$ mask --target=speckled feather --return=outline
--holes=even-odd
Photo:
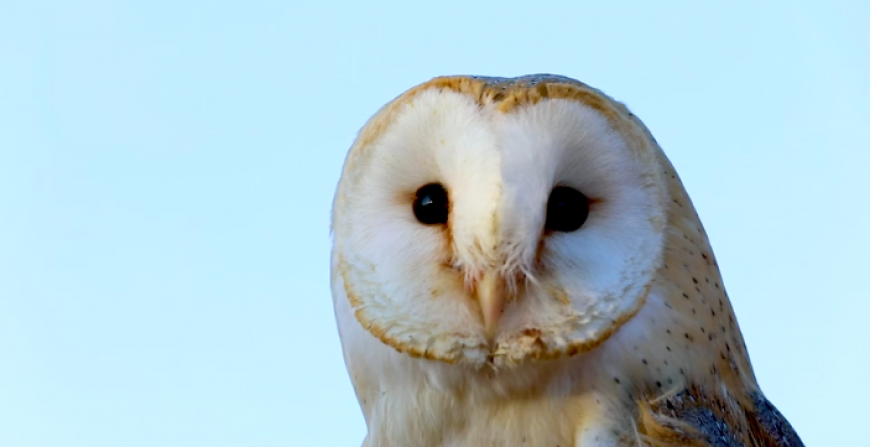
[[[725,447],[802,446],[800,439],[782,415],[764,397],[756,381],[737,321],[725,290],[709,240],[676,171],[645,126],[626,107],[593,88],[570,78],[552,75],[534,75],[517,78],[458,76],[437,78],[413,88],[386,105],[364,127],[348,156],[334,204],[333,296],[346,360],[369,430],[364,446],[558,445],[593,446],[663,445]],[[455,92],[472,99],[482,109],[508,115],[547,101],[565,100],[575,102],[603,117],[611,131],[622,139],[634,160],[646,167],[643,176],[650,200],[662,202],[648,214],[650,241],[660,237],[661,249],[648,252],[654,257],[646,284],[627,283],[638,295],[604,312],[603,323],[588,323],[589,330],[566,329],[558,322],[551,333],[543,324],[501,337],[501,350],[512,353],[498,358],[499,344],[489,346],[472,331],[440,332],[438,322],[410,322],[392,321],[389,308],[377,300],[385,293],[374,279],[379,266],[370,261],[361,274],[360,244],[351,235],[361,234],[348,210],[365,183],[386,134],[395,130],[394,121],[414,105],[418,95],[433,92]],[[476,304],[458,303],[456,314],[472,320]],[[519,314],[520,305],[511,303],[509,310]],[[456,244],[447,240],[445,251]],[[638,279],[647,278],[640,268]]]

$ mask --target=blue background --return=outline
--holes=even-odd
[[[648,125],[679,170],[710,235],[763,389],[811,446],[855,445],[866,438],[866,403],[870,398],[870,333],[867,329],[870,164],[870,5],[866,2],[738,2],[726,7],[698,2],[454,2],[193,2],[3,1],[0,5],[0,446],[357,446],[366,430],[342,362],[328,284],[329,210],[343,159],[358,129],[377,108],[407,88],[437,75],[463,73],[510,76],[551,71],[580,79],[627,103]]]

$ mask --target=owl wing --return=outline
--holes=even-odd
[[[718,396],[693,388],[647,402],[641,403],[637,429],[639,433],[650,446],[676,445],[691,447],[804,447],[802,441],[786,419],[761,392],[752,393],[740,402],[733,398]]]
[[[759,392],[753,397],[754,408],[751,417],[749,421],[754,430],[758,435],[760,445],[768,447],[802,447],[804,445],[795,431],[782,414],[778,411],[776,407]]]

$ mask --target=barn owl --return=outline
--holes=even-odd
[[[801,446],[800,438],[760,390],[705,231],[674,168],[643,123],[622,104],[576,80],[554,75],[533,75],[510,79],[469,76],[438,77],[404,92],[371,117],[349,150],[333,203],[331,281],[335,314],[346,365],[368,428],[363,447],[508,447],[699,446],[716,447]]]

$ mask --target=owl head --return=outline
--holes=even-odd
[[[337,304],[349,305],[359,325],[384,343],[407,355],[473,366],[508,366],[585,352],[602,343],[642,307],[663,264],[669,203],[668,161],[646,128],[621,104],[579,81],[553,75],[535,75],[512,79],[461,76],[437,78],[413,88],[386,105],[368,121],[349,151],[334,201],[332,270],[333,294]]]

